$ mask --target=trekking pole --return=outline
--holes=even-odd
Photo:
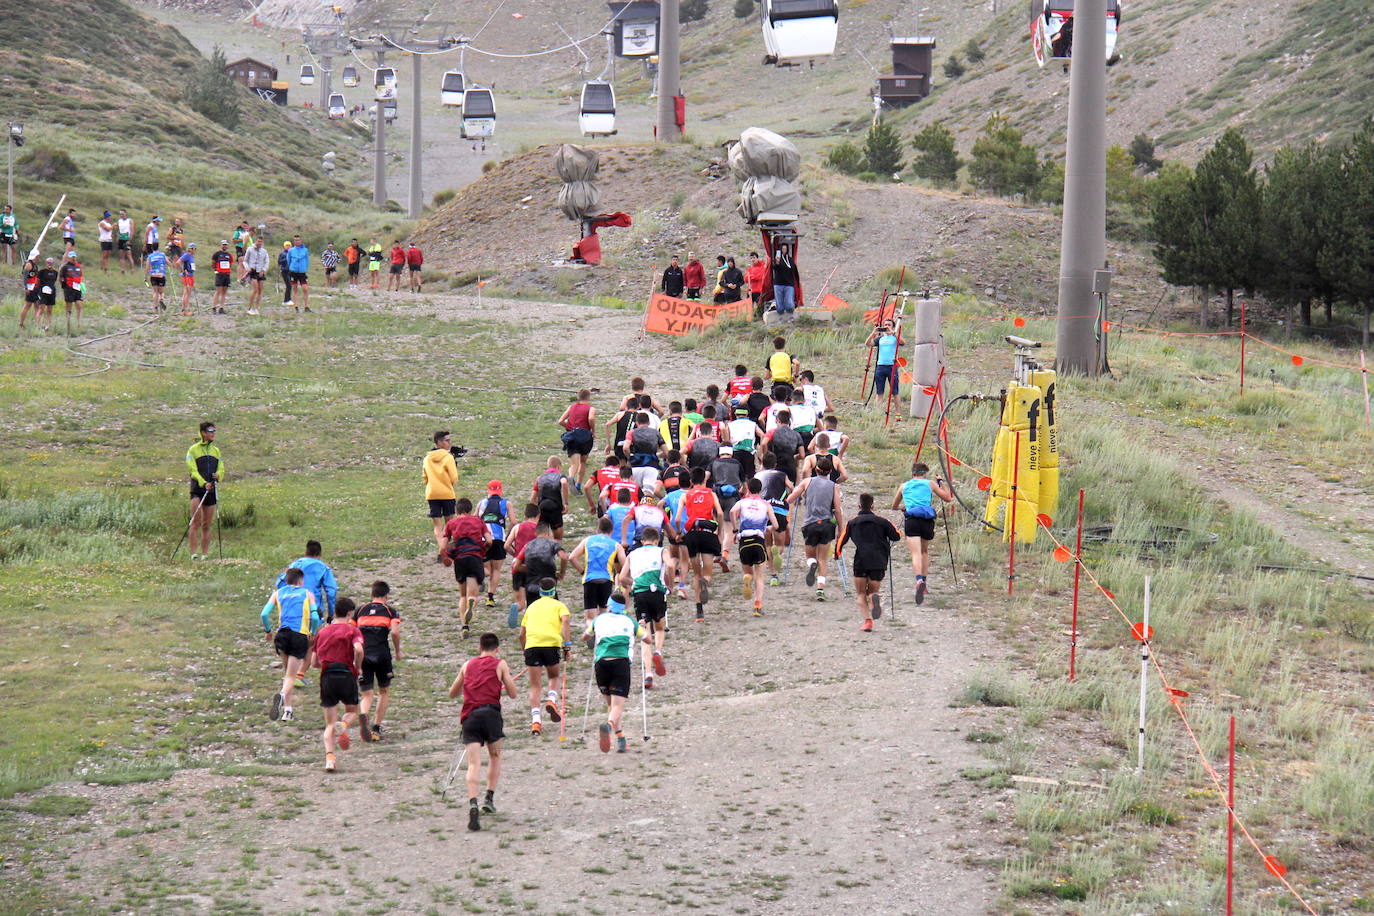
[[[794,538],[790,537],[788,543],[784,552],[781,582],[783,586],[787,586],[792,558],[792,553]]]
[[[589,676],[586,700],[584,704],[584,710],[582,718],[582,726],[577,740],[580,744],[585,741],[585,734],[589,716],[590,705],[594,683],[594,665],[589,671]]]
[[[643,739],[646,743],[650,740],[650,736],[648,727],[647,708],[647,692],[645,689],[643,680],[641,677],[641,704],[643,728]]]
[[[837,556],[836,563],[838,570],[838,576],[840,580],[843,593],[846,597],[851,594],[850,583],[843,559]]]
[[[891,409],[892,403],[897,386],[900,367],[894,362],[892,369],[892,373],[889,379],[888,389],[885,407],[884,424],[885,429],[890,425]]]
[[[223,561],[222,534],[221,520],[222,512],[216,511],[215,518],[217,539],[218,555],[219,560]],[[218,507],[218,486],[216,486],[217,502]]]
[[[560,722],[559,741],[563,742],[567,740],[566,735],[566,702],[567,680],[567,671],[568,665],[565,660],[562,672],[559,707],[560,709]]]
[[[952,537],[948,522],[948,507],[942,509],[942,515],[947,538],[947,543],[949,551],[951,563],[951,573],[955,585],[958,586],[957,571],[952,544]]]
[[[889,599],[889,610],[894,621],[896,617],[895,586],[892,565],[891,553],[889,548],[888,565]]]
[[[187,539],[203,504],[204,495],[197,502],[196,508],[193,512],[187,527],[174,548],[173,552],[169,555],[169,559],[174,558],[180,547]]]
[[[863,397],[866,404],[869,395],[868,380],[875,350],[875,344],[869,344],[866,356],[866,361],[863,379],[861,385],[860,397]],[[880,299],[878,320],[881,321],[881,316],[887,300],[887,292],[885,288]]]
[[[459,744],[459,751],[449,769],[445,783],[441,793],[441,800],[446,800],[446,795],[455,779],[458,772],[462,767],[465,761],[466,751],[466,745]]]

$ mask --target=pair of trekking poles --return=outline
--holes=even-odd
[[[203,496],[196,502],[196,507],[191,516],[187,526],[168,558],[173,559],[179,551],[182,544],[186,542],[203,506],[205,497]],[[219,559],[223,560],[221,515],[217,512],[215,518],[217,545]],[[214,491],[218,497],[219,486],[217,482]],[[215,503],[218,507],[218,498]]]

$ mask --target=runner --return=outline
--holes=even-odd
[[[383,247],[373,238],[366,249],[370,279],[370,289],[377,290],[383,259]]]
[[[788,408],[791,414],[791,427],[801,435],[803,449],[808,447],[818,428],[819,418],[818,412],[806,403],[804,394],[799,388],[792,392],[792,402]]]
[[[0,211],[0,251],[3,251],[5,265],[12,265],[16,262],[18,238],[18,220],[11,204],[6,203]]]
[[[37,319],[44,331],[50,330],[59,282],[59,272],[55,266],[54,257],[46,257],[43,268],[37,271],[38,314]]]
[[[754,376],[751,380],[751,392],[741,406],[746,408],[748,418],[761,425],[764,411],[773,403],[773,399],[763,390],[764,380],[758,376]],[[735,415],[738,416],[738,408]]]
[[[789,507],[803,503],[803,511],[796,514],[801,523],[807,567],[806,582],[808,586],[816,586],[816,601],[825,601],[828,544],[835,540],[837,529],[843,522],[840,488],[828,476],[832,469],[828,456],[823,456],[817,467],[819,473],[802,481],[788,498]]]
[[[631,545],[638,547],[640,537],[647,529],[654,529],[663,532],[667,523],[667,518],[664,510],[655,503],[655,496],[648,492],[641,492],[639,503],[635,506],[632,513],[633,525],[636,535]]]
[[[297,568],[285,573],[286,584],[272,593],[261,611],[261,623],[269,642],[272,642],[283,667],[283,676],[280,689],[272,698],[268,715],[271,720],[290,721],[293,717],[293,693],[311,644],[310,634],[316,631],[322,622],[317,611],[312,594],[302,585],[303,573]],[[277,626],[274,630],[269,624],[273,610],[277,612]]]
[[[612,523],[611,535],[624,550],[630,551],[636,535],[634,512],[635,503],[632,491],[623,487],[615,490],[614,497],[616,502],[608,507],[604,517]]]
[[[662,653],[666,636],[667,587],[664,582],[663,575],[668,553],[660,544],[660,531],[651,527],[642,532],[643,545],[630,553],[619,577],[620,588],[629,590],[636,619],[652,636],[652,657],[646,657],[643,672],[643,689],[653,689],[655,673],[661,677],[667,673]],[[652,660],[652,673],[649,665]]]
[[[767,364],[770,382],[770,386],[775,388],[780,385],[785,387],[785,398],[790,400],[790,396],[794,381],[800,372],[799,362],[786,351],[786,341],[784,337],[778,336],[773,339],[774,352],[767,358]]]
[[[325,772],[337,772],[336,748],[347,751],[350,746],[349,730],[354,722],[363,721],[362,738],[367,741],[365,718],[359,714],[359,671],[366,663],[365,637],[351,617],[354,612],[352,600],[346,599],[348,612],[336,621],[321,628],[315,638],[314,649],[320,668],[320,699],[325,721],[322,737],[325,753]],[[344,704],[344,714],[341,721],[338,712],[338,704]]]
[[[556,596],[556,580],[546,576],[539,580],[539,597],[528,605],[521,619],[519,636],[530,685],[531,733],[535,736],[542,735],[541,696],[544,710],[554,724],[562,721],[559,691],[560,661],[568,661],[571,646],[570,611]],[[542,676],[547,673],[549,688],[546,693],[542,692]]]
[[[804,479],[817,473],[816,466],[820,457],[827,456],[831,459],[832,471],[828,476],[837,483],[843,483],[849,478],[842,460],[833,452],[829,433],[822,432],[816,435],[809,450],[798,471],[798,479]]]
[[[584,615],[588,621],[608,608],[616,571],[624,567],[627,554],[612,535],[613,522],[609,517],[603,517],[598,520],[596,533],[585,538],[578,544],[569,556],[569,563],[582,575]]]
[[[801,371],[799,377],[801,384],[799,389],[803,394],[806,404],[812,408],[820,417],[833,412],[833,407],[822,386],[815,384],[815,375],[810,369]]]
[[[672,491],[685,488],[690,485],[690,469],[682,463],[682,453],[677,450],[671,450],[667,453],[665,469],[661,472],[655,494],[660,496]]]
[[[839,419],[834,414],[826,416],[824,424],[826,432],[830,440],[830,454],[842,459],[846,452],[850,442],[850,437],[838,429]]]
[[[233,243],[235,260],[240,264],[239,281],[243,282],[246,272],[242,265],[243,260],[252,243],[252,234],[249,222],[243,219],[232,231],[231,238]]]
[[[348,286],[355,289],[358,285],[361,263],[364,253],[359,244],[358,239],[354,238],[344,252],[344,257],[347,267]]]
[[[402,618],[389,604],[390,587],[385,581],[375,580],[370,587],[371,601],[357,610],[356,623],[363,637],[363,650],[360,679],[358,685],[362,692],[359,717],[361,738],[365,741],[384,740],[383,722],[389,707],[389,687],[395,676],[394,663],[402,659],[400,632]],[[375,711],[369,723],[369,712],[372,708],[374,682],[378,696]],[[336,605],[336,619],[343,616],[341,609],[343,598]]]
[[[261,238],[257,238],[246,252],[241,264],[245,272],[244,277],[249,283],[250,290],[247,314],[258,315],[262,303],[263,285],[269,266],[269,256]]]
[[[305,555],[292,562],[289,567],[302,570],[304,577],[303,583],[316,599],[315,605],[319,610],[321,617],[327,621],[333,617],[337,593],[337,582],[333,571],[322,559],[322,544],[317,540],[311,539],[306,542]],[[278,577],[274,587],[281,588],[285,583],[284,573]]]
[[[783,472],[794,484],[798,480],[798,463],[804,456],[802,437],[790,424],[792,415],[789,409],[778,410],[775,416],[777,423],[773,430],[766,435],[763,442],[763,451],[774,455],[777,469]]]
[[[330,288],[335,288],[337,284],[337,269],[342,255],[335,247],[333,242],[328,242],[324,250],[321,254],[321,263],[324,269],[326,286]]]
[[[417,294],[422,292],[422,269],[424,261],[422,250],[412,241],[406,249],[405,256],[408,273],[410,290]]]
[[[185,462],[191,476],[190,495],[191,520],[188,532],[188,549],[192,560],[209,558],[210,539],[217,502],[217,483],[223,478],[224,464],[220,450],[215,445],[216,426],[210,422],[202,422],[199,427],[201,438],[186,451]]]
[[[475,832],[481,829],[477,794],[479,789],[481,769],[481,748],[485,744],[488,754],[487,790],[480,811],[490,814],[495,813],[494,795],[501,773],[501,747],[504,734],[500,703],[503,690],[512,699],[518,695],[517,687],[506,662],[498,657],[500,641],[494,633],[483,633],[479,640],[480,654],[464,664],[449,690],[450,698],[464,697],[460,720],[467,762],[466,780],[469,799],[468,829]]]
[[[919,605],[923,603],[926,594],[929,559],[928,548],[935,535],[935,511],[932,494],[947,503],[953,502],[953,495],[941,478],[931,482],[927,477],[929,469],[925,463],[919,461],[913,465],[911,478],[897,487],[890,507],[904,511],[904,533],[916,579],[915,602]]]
[[[705,620],[704,607],[710,596],[709,589],[712,571],[710,557],[721,557],[721,545],[717,533],[725,517],[715,493],[705,485],[707,474],[703,468],[694,468],[691,473],[692,487],[684,493],[681,509],[684,524],[681,528],[692,572],[697,622]]]
[[[716,421],[715,409],[709,405],[704,408],[703,421],[695,427],[686,454],[688,468],[707,468],[720,454],[722,440],[725,436],[722,425]],[[684,487],[690,481],[682,481]]]
[[[891,522],[873,512],[874,496],[865,492],[859,496],[859,513],[845,525],[843,533],[835,546],[835,558],[837,563],[843,562],[841,554],[846,543],[852,540],[855,546],[853,569],[856,599],[862,616],[861,631],[872,632],[874,619],[880,618],[882,613],[879,590],[883,579],[889,569],[891,544],[899,540],[899,535]]]
[[[129,210],[120,210],[120,218],[114,222],[114,246],[120,253],[120,271],[133,271],[133,221],[129,216]]]
[[[527,603],[527,576],[519,567],[518,560],[528,544],[537,536],[539,510],[537,505],[527,502],[524,512],[524,520],[511,532],[507,545],[507,553],[512,559],[511,585],[514,599],[510,607],[508,618],[508,626],[513,629],[518,625],[519,614],[523,613]]]
[[[107,271],[110,256],[114,249],[114,237],[115,227],[111,211],[105,210],[97,225],[98,231],[98,241],[100,246],[101,256],[100,267],[102,271]]]
[[[60,226],[64,247],[64,254],[74,249],[75,245],[75,231],[77,212],[75,209],[69,209],[66,216],[62,219]]]
[[[192,315],[192,308],[191,299],[195,284],[195,255],[196,243],[191,242],[183,253],[174,259],[179,270],[183,291],[181,306],[181,315]],[[169,255],[176,247],[169,245]]]
[[[695,424],[683,415],[683,404],[678,401],[672,401],[669,406],[668,414],[660,423],[658,429],[661,438],[666,444],[667,449],[680,451],[689,440]]]
[[[652,414],[642,409],[636,417],[635,424],[625,441],[625,450],[627,451],[634,481],[642,489],[652,490],[656,486],[661,468],[659,460],[665,453],[665,441],[658,428],[651,423]],[[642,395],[641,402],[648,397]]]
[[[581,494],[587,477],[587,457],[593,449],[596,411],[591,404],[591,391],[585,387],[578,391],[577,399],[563,413],[557,422],[565,430],[562,436],[563,448],[569,459],[569,474],[574,492]]]
[[[708,479],[715,494],[722,512],[724,533],[721,539],[722,546],[720,561],[722,571],[728,572],[728,557],[733,541],[733,526],[730,521],[734,505],[744,494],[744,482],[750,475],[746,475],[740,462],[732,452],[723,454],[713,461],[708,469]]]
[[[456,516],[447,523],[444,532],[444,542],[440,548],[441,561],[452,561],[455,579],[461,590],[459,615],[462,622],[461,631],[463,637],[468,637],[478,597],[485,576],[485,558],[487,550],[487,527],[474,513],[470,499],[462,498],[456,501]]]
[[[82,305],[84,297],[84,286],[82,268],[77,252],[73,249],[65,253],[59,273],[63,294],[66,314],[70,317],[74,305],[75,307],[77,328],[81,327]]]
[[[763,617],[764,571],[765,564],[771,565],[768,550],[769,537],[777,528],[777,521],[771,505],[761,497],[762,482],[756,478],[747,482],[747,496],[737,502],[731,512],[731,520],[738,533],[739,559],[743,573],[743,584],[745,596],[753,599],[753,613],[755,617]]]
[[[728,423],[726,432],[734,457],[740,464],[742,474],[746,477],[752,477],[755,471],[755,453],[765,434],[756,419],[749,415],[748,407],[736,407],[735,418]]]
[[[487,588],[486,607],[495,607],[495,589],[499,580],[501,569],[507,556],[505,545],[506,533],[514,524],[509,501],[503,498],[501,480],[491,480],[488,485],[486,497],[478,504],[477,514],[487,527],[488,543],[484,566]]]
[[[402,275],[405,270],[406,262],[405,250],[398,240],[393,242],[389,255],[389,265],[390,263],[387,291],[400,291]]]
[[[628,454],[624,448],[624,442],[637,416],[638,410],[638,396],[630,395],[623,400],[619,409],[613,417],[604,425],[610,430],[611,440],[608,451],[622,461],[628,461]]]
[[[24,291],[24,305],[19,320],[19,329],[24,328],[26,319],[31,309],[35,312],[35,324],[39,325],[38,314],[40,310],[39,303],[38,276],[39,270],[34,259],[30,258],[24,262],[22,270],[22,280]]]
[[[664,584],[673,588],[679,600],[687,599],[687,573],[690,568],[690,562],[683,536],[686,524],[685,512],[682,507],[691,480],[690,471],[683,478],[684,486],[668,491],[658,504],[665,514],[664,532],[668,557],[666,569],[668,577]]]
[[[214,280],[214,291],[212,301],[212,313],[219,314],[225,314],[225,305],[233,271],[234,258],[228,249],[229,244],[228,240],[222,240],[218,251],[212,253],[211,258]]]
[[[709,384],[705,391],[705,397],[699,405],[701,411],[704,416],[708,407],[714,408],[715,416],[719,421],[729,415],[728,405],[720,400],[721,396],[719,385]]]
[[[609,752],[614,733],[618,753],[626,752],[627,744],[622,727],[624,706],[630,690],[633,643],[636,638],[641,639],[648,650],[650,638],[641,625],[624,614],[623,603],[620,611],[606,610],[597,615],[587,626],[582,639],[593,647],[594,675],[597,688],[607,702],[607,721],[599,726],[599,748],[604,753]],[[616,592],[612,600],[625,598],[620,592]]]
[[[705,417],[700,411],[697,399],[689,397],[684,400],[684,416],[692,423],[694,427],[704,421]]]
[[[515,571],[523,573],[526,603],[521,605],[523,610],[529,602],[539,597],[540,581],[545,578],[560,580],[564,577],[569,555],[560,542],[552,538],[550,528],[540,520],[535,530],[535,536],[524,545],[516,556]]]
[[[187,249],[185,238],[185,233],[182,218],[174,217],[172,225],[167,232],[167,253],[170,260],[175,264]]]
[[[569,501],[569,486],[567,476],[562,473],[562,460],[557,456],[551,456],[548,461],[546,470],[536,479],[533,488],[531,501],[539,506],[541,523],[547,525],[554,539],[562,541],[564,520],[563,515]]]
[[[455,513],[455,485],[458,479],[455,459],[451,451],[452,445],[450,431],[443,430],[435,432],[432,438],[435,447],[427,453],[422,464],[422,479],[425,485],[425,496],[428,506],[428,516],[433,522],[433,529],[436,545],[442,548],[445,529]]]
[[[776,587],[780,584],[779,575],[783,559],[783,550],[791,544],[791,531],[789,525],[790,512],[787,498],[792,489],[786,475],[776,469],[776,459],[771,453],[763,457],[763,468],[753,478],[761,484],[760,496],[770,504],[775,517],[775,525],[765,533],[772,573],[769,584]]]
[[[620,479],[620,458],[612,454],[606,456],[604,466],[594,473],[584,490],[584,494],[590,511],[595,511],[598,516],[603,512],[601,496],[605,495],[607,487],[616,482]],[[593,485],[596,490],[595,496],[590,490]]]
[[[311,312],[309,304],[308,269],[309,271],[310,253],[299,235],[295,235],[287,252],[287,267],[290,275],[291,291],[291,298],[294,303],[299,295],[300,302],[298,309],[307,313]]]

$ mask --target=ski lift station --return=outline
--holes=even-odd
[[[617,132],[615,124],[615,97],[612,85],[605,80],[593,80],[584,84],[581,94],[579,117],[579,126],[582,134],[588,137],[613,135]]]
[[[462,108],[463,98],[466,87],[466,82],[464,73],[458,70],[450,70],[445,72],[442,78],[440,97],[442,106]]]
[[[490,89],[472,86],[465,90],[463,97],[460,136],[465,139],[481,138],[485,139],[494,136],[496,120],[493,94]]]
[[[765,7],[761,16],[765,50],[765,63],[786,66],[832,56],[838,35],[838,5],[836,0],[765,0]]]
[[[903,107],[926,97],[932,89],[932,77],[936,39],[932,36],[917,36],[913,37],[895,37],[891,39],[893,74],[878,76],[878,96],[886,106]]]

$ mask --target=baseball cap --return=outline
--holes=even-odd
[[[225,240],[223,238],[219,244],[222,245],[227,245],[229,240]]]
[[[489,493],[496,494],[501,494],[503,489],[502,481],[497,480],[493,480],[489,482],[487,489]]]
[[[192,242],[188,244],[187,248],[189,249],[193,249],[197,247],[196,242]]]
[[[151,221],[154,222],[158,222],[162,220],[163,219],[159,216],[154,216]]]
[[[107,210],[105,210],[104,212],[103,210],[103,215],[106,219],[107,218],[111,216],[111,211]]]

